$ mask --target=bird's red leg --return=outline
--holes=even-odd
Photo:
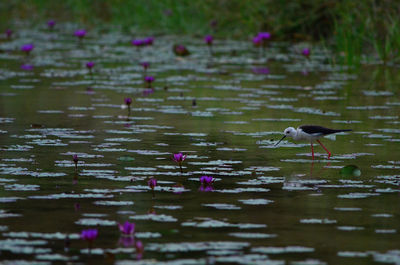
[[[312,160],[314,160],[314,153],[313,144],[311,141],[311,146],[312,156]]]
[[[331,154],[331,153],[318,139],[317,141],[324,149],[328,154],[328,160],[330,158]]]

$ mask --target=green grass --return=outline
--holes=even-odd
[[[0,2],[0,22],[4,31],[6,27],[12,27],[12,22],[21,19],[30,21],[34,24],[43,23],[48,19],[53,18],[59,21],[74,22],[85,28],[104,26],[117,26],[127,32],[136,32],[142,34],[153,33],[203,35],[212,33],[220,38],[237,38],[248,39],[260,31],[271,31],[275,40],[304,41],[323,41],[332,45],[336,54],[334,62],[347,65],[358,66],[363,63],[366,53],[369,62],[375,62],[379,60],[385,64],[399,61],[400,35],[398,17],[400,6],[400,1],[376,0],[348,1],[324,0],[313,0],[305,1],[299,0],[285,1],[263,0],[110,0],[65,0],[61,1],[47,0],[10,0]],[[218,21],[218,26],[214,29],[209,25],[212,20]]]

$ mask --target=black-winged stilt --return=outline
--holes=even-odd
[[[314,154],[313,141],[317,141],[324,149],[328,154],[328,159],[330,158],[331,154],[331,152],[320,142],[319,138],[328,135],[341,132],[352,131],[349,129],[331,129],[320,126],[312,125],[304,125],[300,126],[296,129],[292,127],[289,127],[284,130],[284,135],[278,142],[275,146],[279,144],[285,137],[291,137],[295,140],[306,140],[310,141],[311,144],[312,158],[314,161]]]

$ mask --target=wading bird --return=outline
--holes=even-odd
[[[321,126],[311,125],[302,125],[297,128],[289,127],[284,130],[284,136],[279,140],[275,146],[277,146],[283,139],[287,137],[291,137],[295,140],[306,140],[311,142],[312,159],[314,160],[314,153],[313,142],[316,141],[321,145],[328,154],[328,160],[332,153],[320,142],[319,138],[328,135],[341,132],[352,131],[348,129],[338,129],[340,130],[326,128]]]

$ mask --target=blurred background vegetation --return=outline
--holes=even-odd
[[[333,47],[342,62],[352,65],[358,64],[366,58],[362,54],[367,54],[385,64],[395,62],[399,59],[400,35],[399,23],[400,1],[386,0],[290,0],[286,1],[272,0],[61,0],[8,0],[0,2],[0,20],[3,30],[12,26],[15,21],[20,20],[29,21],[33,23],[43,23],[49,19],[55,19],[59,22],[74,22],[87,29],[102,25],[109,26],[119,25],[123,31],[143,33],[150,31],[154,33],[203,35],[211,33],[220,38],[241,38],[248,39],[260,31],[271,31],[274,40],[297,41],[317,41]]]

